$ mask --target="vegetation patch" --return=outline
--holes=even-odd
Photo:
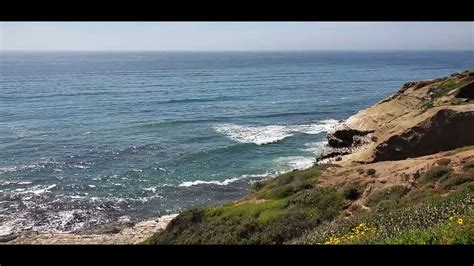
[[[468,170],[474,170],[474,160],[472,160],[467,162],[463,165],[463,169]]]
[[[426,183],[435,182],[444,177],[446,177],[451,173],[452,169],[452,168],[445,166],[433,166],[424,174],[422,178],[422,182]]]
[[[474,174],[472,173],[463,173],[461,174],[452,174],[447,178],[440,184],[441,188],[445,190],[451,189],[458,186],[474,181]]]
[[[406,208],[383,210],[360,214],[350,219],[340,218],[332,223],[325,223],[306,233],[300,237],[289,242],[293,244],[470,244],[474,243],[472,221],[473,221],[474,185],[463,188],[444,197],[440,197],[438,201],[415,203]]]
[[[449,165],[449,164],[451,161],[451,159],[447,158],[443,158],[438,160],[437,159],[436,164],[441,166],[445,166]]]
[[[366,172],[367,175],[375,175],[376,171],[375,169],[371,168],[372,169],[368,169]]]
[[[315,181],[321,174],[321,172],[329,167],[340,167],[339,165],[333,164],[325,164],[321,165],[316,165],[308,169],[304,170],[296,170],[281,175],[273,179],[262,182],[258,185],[258,189],[254,189],[255,193],[254,194],[257,198],[268,199],[278,199],[285,198],[294,194],[301,190],[308,189],[312,188]]]
[[[355,200],[359,198],[363,192],[364,188],[359,182],[355,182],[347,185],[343,188],[343,193],[346,199],[351,200]]]
[[[407,194],[409,190],[410,189],[405,186],[401,186],[397,185],[396,186],[392,186],[385,189],[373,192],[368,198],[367,201],[368,206],[377,206],[380,202],[384,205],[389,205],[398,203],[398,202],[403,196]],[[391,203],[388,202],[393,202]]]
[[[165,230],[149,238],[145,243],[152,244],[281,244],[300,235],[325,221],[330,221],[339,215],[343,207],[344,197],[342,193],[332,188],[316,188],[304,186],[305,182],[316,179],[323,167],[319,166],[303,171],[294,171],[265,182],[254,194],[263,193],[264,201],[256,203],[252,202],[227,204],[219,206],[195,208],[184,212],[171,222]]]

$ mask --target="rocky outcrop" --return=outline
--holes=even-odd
[[[317,158],[317,162],[340,161],[341,156],[349,154],[353,152],[357,149],[370,142],[373,137],[371,134],[375,130],[361,130],[353,129],[344,124],[340,124],[333,132],[330,132],[327,136],[328,144],[323,151],[321,155]]]
[[[458,91],[455,96],[457,98],[463,98],[474,99],[474,82],[471,82],[459,88]]]
[[[373,162],[393,160],[400,160],[417,157],[458,148],[463,146],[474,145],[474,111],[462,112],[458,112],[448,109],[444,109],[439,111],[433,116],[417,125],[400,134],[393,135],[387,140],[378,145],[373,156]]]
[[[350,147],[358,146],[364,143],[365,141],[363,137],[369,134],[374,132],[374,130],[358,130],[350,128],[346,126],[345,127],[337,130],[327,135],[328,143],[331,147],[337,148]]]
[[[474,144],[474,105],[471,100],[474,96],[474,70],[468,70],[460,73],[454,73],[449,76],[432,80],[425,80],[405,83],[396,93],[371,107],[360,111],[339,125],[327,135],[328,143],[316,161],[320,163],[336,161],[340,164],[365,163],[413,158]]]

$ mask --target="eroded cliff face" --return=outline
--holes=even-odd
[[[474,111],[459,112],[449,109],[442,109],[434,114],[433,116],[400,134],[393,135],[376,147],[372,162],[400,160],[422,156],[450,150],[470,145],[474,145]]]
[[[474,70],[468,70],[461,73],[455,73],[447,77],[431,80],[409,82],[403,85],[399,91],[369,108],[361,111],[336,127],[333,131],[328,134],[328,144],[317,161],[338,161],[343,164],[364,163],[405,159],[417,157],[457,148],[474,144]]]

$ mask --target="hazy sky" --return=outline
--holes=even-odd
[[[246,51],[257,50],[474,50],[474,23],[470,22],[455,23],[451,22],[14,22],[0,22],[0,50],[144,50],[242,50]]]

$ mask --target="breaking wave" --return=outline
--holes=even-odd
[[[233,124],[221,124],[214,127],[214,130],[219,133],[225,135],[232,140],[243,143],[253,143],[259,145],[274,143],[282,140],[288,137],[292,136],[296,133],[315,134],[328,131],[335,126],[339,121],[331,119],[329,120],[324,120],[316,124],[294,125],[278,125],[256,126],[245,126]]]

